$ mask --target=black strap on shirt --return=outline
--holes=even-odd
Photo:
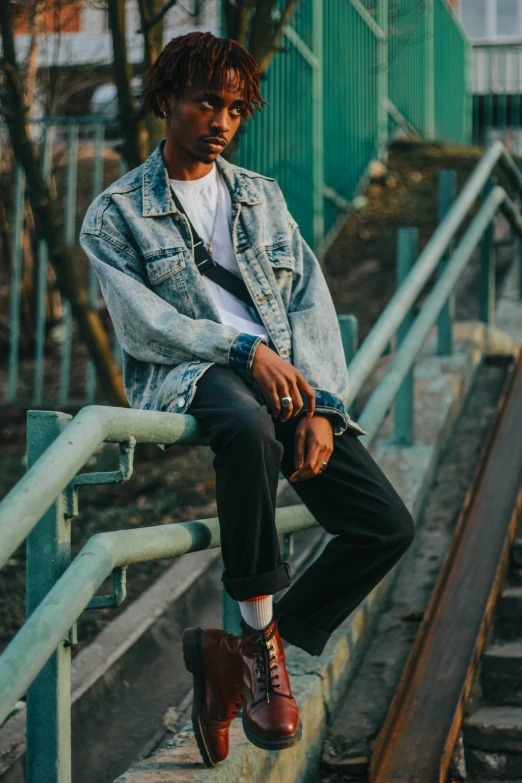
[[[233,273],[214,261],[208,250],[193,226],[180,201],[172,188],[174,202],[179,211],[184,214],[188,221],[192,232],[194,243],[194,259],[197,267],[200,273],[207,276],[214,282],[255,310],[255,306],[251,296],[243,280]]]

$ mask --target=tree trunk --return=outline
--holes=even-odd
[[[86,344],[96,369],[102,389],[111,404],[129,407],[124,390],[120,370],[113,357],[108,336],[95,309],[90,304],[87,292],[80,284],[71,250],[66,246],[59,208],[42,176],[32,143],[27,133],[23,90],[16,58],[10,2],[0,2],[0,23],[2,32],[7,118],[11,141],[15,156],[24,169],[39,235],[47,241],[50,261],[55,271],[60,291],[69,299],[73,314],[77,321],[81,338]]]
[[[30,32],[31,36],[25,79],[25,92],[24,99],[25,105],[29,112],[33,105],[35,96],[39,50],[38,47],[38,38],[43,26],[45,11],[45,2],[42,0],[36,0],[32,12],[30,22]]]
[[[125,12],[126,0],[108,0],[108,19],[111,32],[113,45],[114,77],[117,89],[121,129],[123,141],[122,150],[123,155],[130,169],[137,167],[146,160],[148,153],[148,136],[144,121],[139,118],[136,108],[131,86],[132,70],[128,59],[126,33]]]
[[[145,72],[154,63],[163,45],[164,23],[164,17],[162,17],[152,25],[150,24],[164,5],[163,0],[138,0],[142,31],[144,39],[144,56],[143,67]],[[145,121],[149,139],[149,155],[165,136],[165,120],[148,113]]]

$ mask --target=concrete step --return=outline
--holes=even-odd
[[[494,752],[509,752],[519,754],[522,762],[522,707],[506,706],[482,706],[471,715],[465,719],[463,726],[463,736],[465,744],[472,748]]]
[[[465,752],[466,769],[471,780],[506,781],[519,779],[522,768],[522,707],[506,706],[483,706],[465,720],[463,726],[463,737]]]
[[[499,598],[497,608],[497,616],[495,626],[495,636],[500,640],[511,640],[522,639],[522,586],[517,585],[505,586]]]
[[[465,755],[466,771],[470,781],[474,781],[474,783],[520,783],[522,764],[521,765],[522,756],[518,754],[507,754],[494,753],[472,749],[465,749]]]
[[[522,707],[522,641],[516,641],[492,644],[485,652],[482,661],[481,681],[485,700],[490,704],[501,704]]]

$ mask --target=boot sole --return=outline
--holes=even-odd
[[[259,748],[270,751],[276,751],[291,747],[300,741],[302,734],[302,724],[300,720],[297,728],[294,734],[290,736],[286,736],[270,738],[257,734],[247,723],[245,714],[243,712],[242,720],[244,733],[250,742]]]
[[[193,675],[193,701],[191,717],[195,736],[199,750],[204,762],[207,767],[215,767],[219,763],[212,754],[203,722],[201,718],[205,705],[203,667],[201,650],[202,628],[187,628],[182,635],[182,644],[183,656],[186,669]]]

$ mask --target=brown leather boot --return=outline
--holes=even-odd
[[[243,682],[244,686],[243,727],[247,738],[255,745],[266,750],[280,750],[296,744],[301,738],[302,729],[295,700],[292,695],[286,667],[283,646],[275,621],[264,631],[256,631],[243,622],[240,648],[243,662]]]
[[[242,658],[240,652],[240,637],[218,629],[189,628],[184,631],[182,639],[183,653],[186,669],[193,674],[193,695],[192,722],[198,746],[206,767],[213,767],[228,756],[229,748],[229,729],[231,721],[236,717],[242,705]]]

